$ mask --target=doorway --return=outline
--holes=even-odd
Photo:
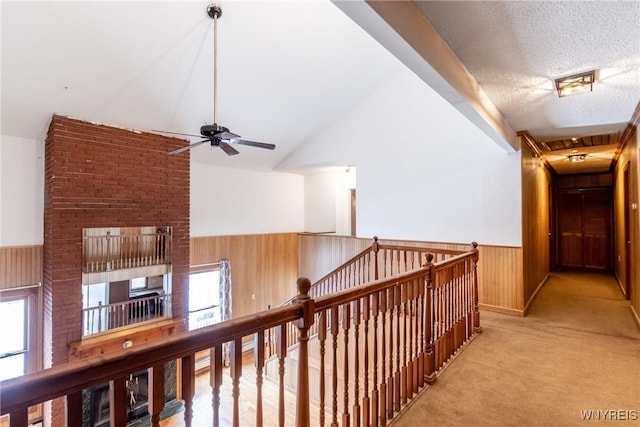
[[[612,239],[612,194],[610,188],[591,188],[587,189],[560,189],[558,196],[557,225],[558,227],[557,244],[558,266],[563,267],[575,267],[607,270],[611,269]]]
[[[623,170],[623,204],[624,226],[624,235],[625,257],[624,263],[625,267],[625,273],[624,278],[625,282],[625,293],[626,299],[631,300],[631,232],[630,228],[631,226],[630,221],[631,213],[630,211],[631,207],[629,181],[629,170],[630,162],[627,162]]]

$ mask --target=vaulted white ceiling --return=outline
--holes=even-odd
[[[213,120],[213,46],[212,21],[205,13],[208,1],[152,2],[55,2],[24,2],[2,1],[1,27],[1,134],[42,140],[52,113],[146,131],[157,129],[198,135],[200,126]],[[527,130],[538,140],[616,132],[624,128],[640,99],[640,2],[562,2],[450,2],[416,2],[417,10],[434,26],[513,131]],[[382,32],[376,34],[358,14],[342,12],[355,3],[322,1],[223,2],[218,37],[218,122],[245,139],[276,143],[274,152],[239,146],[240,156],[227,157],[222,151],[202,146],[192,150],[192,160],[232,167],[274,169],[300,146],[330,127],[334,121],[405,66]],[[592,93],[559,99],[553,89],[553,78],[596,68],[601,73]],[[467,114],[474,102],[462,106],[459,95],[440,93]],[[360,1],[358,7],[370,7]]]

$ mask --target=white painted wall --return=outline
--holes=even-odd
[[[336,232],[336,173],[332,170],[305,175],[304,180],[304,191],[305,197],[304,210],[305,220],[304,229],[308,232]]]
[[[266,172],[226,168],[192,162],[191,167],[191,237],[217,235],[254,234],[285,232],[299,232],[304,230],[304,176],[278,172]]]
[[[44,162],[43,142],[39,141],[2,135],[0,145],[0,246],[43,245]]]
[[[357,235],[364,237],[376,235],[383,237],[458,242],[476,241],[486,244],[521,246],[521,178],[519,153],[507,154],[452,106],[408,70],[404,69],[319,135],[310,140],[283,163],[281,168],[352,164],[357,166]]]
[[[350,190],[355,188],[355,167],[326,167],[305,176],[305,232],[331,232],[337,235],[351,235],[351,213]]]

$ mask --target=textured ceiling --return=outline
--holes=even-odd
[[[416,4],[499,109],[515,131],[527,130],[536,140],[542,141],[618,131],[624,128],[640,99],[640,2],[580,1],[421,1]],[[600,70],[600,77],[596,82],[592,93],[559,98],[555,91],[553,79],[593,69]]]

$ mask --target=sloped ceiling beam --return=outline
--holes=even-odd
[[[474,78],[467,70],[412,1],[336,1],[335,5],[339,8],[420,77],[424,81],[508,153],[519,149],[519,138]]]

